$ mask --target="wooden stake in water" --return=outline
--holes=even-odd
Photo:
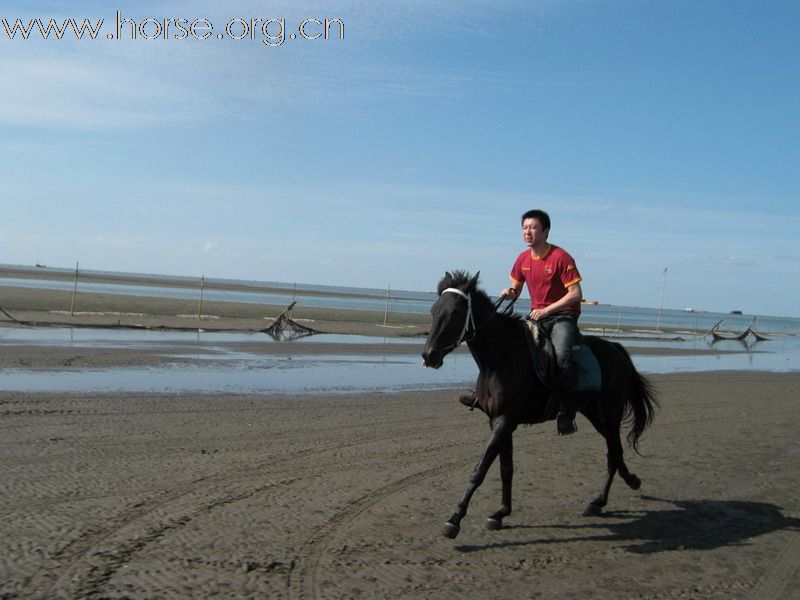
[[[387,288],[387,292],[385,306],[384,322],[383,325],[385,326],[387,325],[388,317],[389,304],[390,294],[390,285],[388,285]]]
[[[660,332],[660,327],[661,315],[663,307],[664,295],[666,283],[668,268],[665,267],[663,271],[663,282],[662,287],[660,304],[658,312],[656,328],[657,331]]]
[[[76,267],[74,277],[74,282],[72,298],[71,303],[71,316],[74,316],[76,297],[78,281],[79,271],[79,264],[80,263],[76,262]]]
[[[200,296],[199,300],[198,313],[198,319],[202,321],[202,310],[203,304],[204,288],[204,284],[205,278],[203,275],[201,278]]]

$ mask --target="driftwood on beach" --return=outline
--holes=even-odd
[[[1,306],[0,307],[0,312],[10,320],[15,323],[22,325],[23,325],[27,324],[18,320],[10,314]]]
[[[291,318],[292,311],[297,302],[293,301],[275,320],[271,325],[262,331],[276,340],[296,339],[302,337],[313,335],[320,332],[298,323]]]
[[[73,319],[67,320],[36,320],[18,319],[0,305],[0,314],[13,323],[26,327],[75,327],[91,329],[123,329],[157,331],[180,331],[195,332],[200,330],[219,332],[254,331],[265,333],[277,341],[297,339],[301,337],[317,334],[322,332],[303,325],[292,319],[291,314],[293,309],[297,302],[292,302],[274,321],[270,326],[265,329],[217,326],[211,326],[204,322],[202,329],[195,325],[157,324],[127,323],[117,320],[117,322],[103,322],[99,323],[79,322]]]
[[[707,335],[711,335],[714,342],[725,340],[738,340],[746,343],[749,337],[753,337],[757,341],[767,341],[769,338],[757,332],[755,328],[757,317],[754,316],[749,326],[742,332],[738,334],[725,334],[720,332],[719,329],[724,320],[719,320],[707,333]]]

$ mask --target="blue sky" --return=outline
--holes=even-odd
[[[446,269],[481,270],[484,286],[493,294],[503,287],[516,254],[522,250],[518,215],[530,208],[545,208],[553,218],[551,241],[568,249],[577,259],[586,298],[622,305],[659,306],[664,268],[668,268],[664,306],[799,316],[800,280],[800,76],[800,5],[796,2],[717,1],[531,0],[498,3],[481,0],[180,2],[26,2],[4,1],[0,18],[106,19],[100,40],[8,39],[0,29],[0,207],[0,262],[94,269],[425,290],[431,290]],[[274,48],[255,40],[109,40],[117,10],[130,19],[205,18],[220,32],[229,19],[286,18],[286,36],[303,19],[339,18],[344,24],[344,40],[288,40]]]

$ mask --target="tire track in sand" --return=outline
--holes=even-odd
[[[262,485],[223,494],[212,500],[195,488],[161,503],[160,508],[194,494],[200,495],[200,501],[196,503],[191,501],[174,515],[163,517],[155,514],[159,507],[154,508],[123,524],[94,542],[69,568],[64,570],[53,586],[55,594],[76,598],[91,598],[103,595],[103,589],[117,571],[121,568],[138,552],[150,544],[155,542],[171,531],[184,526],[196,518],[222,506],[240,501],[275,487],[284,486],[303,478],[302,475],[281,480],[270,481]],[[142,532],[142,521],[153,516],[153,524],[145,526]],[[108,543],[109,548],[100,548],[104,543]]]
[[[312,536],[307,539],[292,562],[287,583],[290,600],[304,600],[322,598],[318,583],[318,574],[322,558],[338,531],[353,521],[368,509],[389,497],[405,490],[431,477],[448,472],[472,462],[471,458],[463,458],[426,469],[392,482],[368,493],[353,501],[323,524]]]
[[[287,485],[293,482],[318,475],[334,464],[339,468],[350,468],[361,461],[358,457],[346,464],[336,459],[329,464],[314,460],[312,466],[301,469],[292,466],[296,461],[315,456],[328,456],[332,448],[339,450],[382,442],[380,438],[358,439],[346,444],[336,441],[319,444],[290,456],[281,455],[280,459],[264,458],[257,464],[223,475],[218,475],[192,482],[150,501],[139,502],[114,519],[114,523],[102,530],[93,530],[66,545],[53,558],[68,563],[59,567],[58,578],[44,586],[48,591],[46,597],[62,596],[88,598],[102,596],[104,588],[118,570],[131,560],[133,556],[168,533],[185,526],[194,519],[225,505],[241,501],[270,489]],[[252,482],[253,473],[268,465],[273,479],[255,487]],[[409,454],[431,453],[431,447],[417,448]],[[426,476],[431,476],[451,466],[445,465],[431,470]],[[277,463],[281,468],[275,469]]]
[[[286,455],[273,455],[261,459],[257,465],[250,465],[224,475],[217,475],[188,483],[150,500],[138,502],[120,514],[105,528],[88,530],[80,537],[68,543],[51,557],[57,561],[67,563],[59,566],[57,579],[43,586],[31,580],[33,589],[47,588],[47,598],[65,594],[63,590],[70,590],[67,597],[85,597],[98,593],[100,585],[109,580],[115,571],[137,552],[169,531],[185,525],[193,518],[220,506],[241,500],[275,486],[285,484],[313,473],[319,466],[299,474],[290,464],[314,456],[326,456],[332,448],[341,449],[372,443],[376,440],[366,439],[343,444],[332,441]],[[237,479],[249,481],[252,474],[267,466],[276,476],[276,465],[282,465],[279,471],[292,472],[294,476],[231,494],[232,483]],[[155,523],[146,527],[144,532],[125,540],[124,533],[152,516]],[[211,500],[215,488],[227,489],[229,493]],[[193,506],[190,498],[193,493],[203,499]],[[42,571],[34,580],[45,579],[50,571]],[[116,549],[99,549],[105,543],[111,543]],[[185,500],[188,505],[181,510],[178,505]],[[160,518],[155,514],[163,510],[165,514]],[[114,541],[122,533],[122,538]]]
[[[793,538],[775,563],[754,589],[750,596],[755,600],[770,599],[770,598],[795,599],[800,598],[800,590],[794,588],[790,593],[788,589],[794,574],[800,567],[800,535],[793,534]]]

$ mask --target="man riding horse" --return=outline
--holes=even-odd
[[[576,411],[574,393],[576,375],[571,359],[572,348],[578,336],[578,320],[582,298],[581,277],[573,259],[565,250],[547,242],[550,231],[550,216],[542,210],[530,210],[522,215],[522,238],[528,249],[519,254],[510,274],[512,285],[501,292],[502,297],[514,300],[518,297],[523,284],[527,284],[531,302],[530,318],[538,322],[550,336],[557,357],[558,371],[553,392],[558,397],[559,409],[557,417],[558,434],[565,435],[576,432],[575,419]]]

